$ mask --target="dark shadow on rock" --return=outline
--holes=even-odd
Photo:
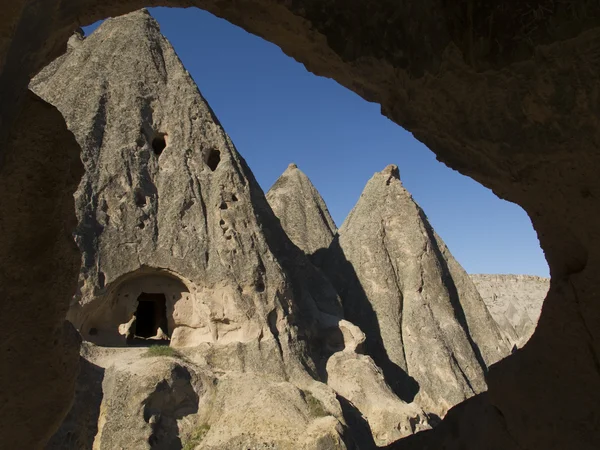
[[[289,239],[267,201],[264,194],[244,160],[240,157],[243,174],[248,180],[251,187],[252,201],[257,221],[264,235],[267,244],[291,282],[292,294],[295,300],[293,311],[289,311],[284,301],[280,303],[291,324],[297,327],[297,338],[299,346],[297,355],[308,373],[316,379],[323,379],[323,368],[327,358],[324,354],[323,335],[317,320],[319,312],[342,319],[343,315],[342,305],[338,302],[338,294],[325,273],[311,262],[308,256]],[[303,357],[306,353],[310,356],[311,361]]]
[[[405,371],[390,359],[384,347],[379,324],[376,314],[357,276],[353,266],[346,258],[339,244],[339,239],[337,235],[328,249],[322,249],[312,254],[312,260],[321,263],[321,269],[326,273],[342,299],[345,318],[359,327],[366,334],[365,353],[372,357],[377,366],[382,370],[386,381],[399,398],[408,403],[412,402],[419,390],[419,386],[416,380],[408,375]]]
[[[97,428],[101,402],[103,398],[102,384],[104,377],[104,369],[80,357],[80,369],[76,384],[74,401],[69,412],[60,427],[47,444],[46,450],[72,450],[91,449],[93,442],[99,428]]]
[[[409,450],[474,449],[497,450],[522,449],[509,434],[505,418],[501,411],[490,403],[487,393],[482,393],[468,399],[452,408],[438,425],[430,430],[423,431],[399,440],[383,448],[389,450]]]
[[[461,303],[457,289],[445,258],[440,249],[434,232],[425,214],[422,209],[418,207],[419,215],[423,223],[429,239],[432,245],[432,249],[440,265],[442,272],[442,282],[448,291],[449,297],[454,313],[455,317],[462,328],[469,342],[480,365],[485,373],[487,373],[487,366],[479,348],[473,339],[471,335],[465,313]]]
[[[427,414],[427,419],[429,424],[432,428],[438,426],[442,421],[442,419],[437,415],[433,413],[429,412],[425,414]]]
[[[179,433],[178,420],[188,415],[197,413],[199,398],[192,385],[190,372],[184,366],[176,366],[171,372],[171,385],[165,380],[160,382],[144,402],[143,416],[145,421],[151,425],[153,431],[148,440],[151,450],[179,450],[183,448]]]
[[[337,399],[341,406],[344,419],[348,427],[348,431],[344,437],[344,442],[349,450],[372,450],[377,448],[377,447],[372,436],[371,430],[366,420],[355,406],[345,398],[337,395]]]

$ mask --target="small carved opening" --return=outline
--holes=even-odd
[[[220,154],[219,150],[213,149],[211,149],[208,153],[206,160],[206,163],[211,170],[211,171],[215,171],[217,167],[220,162]]]
[[[160,337],[159,328],[166,335],[168,335],[168,326],[166,308],[166,298],[164,294],[154,294],[142,293],[138,298],[138,305],[135,314],[135,330],[134,334],[136,337],[145,338]]]
[[[152,140],[152,146],[154,153],[158,156],[160,156],[163,151],[166,147],[167,143],[166,141],[166,137],[167,135],[163,133],[159,133],[155,135],[155,136]]]
[[[220,209],[223,210],[229,209],[228,208],[228,206],[226,202],[222,202],[220,205]]]
[[[232,194],[232,200],[233,202],[237,202],[238,200],[237,196],[234,194]]]

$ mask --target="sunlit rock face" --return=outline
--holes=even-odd
[[[284,172],[276,181],[266,194],[266,198],[285,231],[292,241],[308,255],[312,255],[321,250],[329,247],[337,230],[336,226],[323,199],[308,177],[294,164],[290,164]]]
[[[319,442],[330,442],[338,450],[352,442],[338,396],[348,399],[365,418],[374,440],[382,446],[429,427],[427,416],[417,404],[408,404],[394,393],[370,358],[356,355],[364,339],[363,331],[343,318],[342,303],[330,282],[288,238],[251,173],[154,20],[145,10],[105,21],[90,37],[72,36],[67,53],[42,71],[33,81],[30,88],[59,109],[81,147],[86,172],[74,197],[79,221],[74,237],[83,255],[79,287],[68,315],[85,340],[75,403],[66,421],[51,442],[58,447],[72,436],[103,450],[124,446],[130,438],[136,447],[145,442],[163,448],[194,443],[208,449],[259,448],[263,445],[284,449],[316,448]],[[138,348],[158,343],[165,345],[167,362],[159,362]],[[364,399],[375,396],[395,408],[390,412]],[[352,389],[341,379],[353,375]]]
[[[504,337],[513,349],[520,348],[528,341],[535,330],[541,311],[542,305],[549,288],[549,279],[537,276],[519,275],[472,274],[471,277]]]
[[[154,4],[202,8],[278,45],[314,73],[334,79],[367,100],[381,105],[383,114],[415,135],[435,153],[439,160],[493,190],[498,195],[523,207],[531,219],[551,269],[552,281],[535,333],[526,346],[491,369],[488,381],[489,393],[458,407],[446,426],[425,435],[416,448],[495,448],[597,449],[600,445],[600,436],[596,410],[600,400],[600,380],[597,375],[600,320],[598,262],[600,216],[595,211],[600,192],[598,176],[600,132],[594,99],[600,71],[600,59],[596,58],[600,32],[600,3],[571,1],[534,4],[481,2],[459,5],[438,0],[391,2],[276,1],[218,2],[207,0],[165,0]],[[70,179],[75,171],[50,164],[37,165],[38,158],[26,156],[32,142],[37,152],[67,159],[71,140],[63,121],[54,120],[52,136],[39,126],[57,118],[52,108],[31,108],[35,101],[25,92],[30,79],[62,52],[75,27],[144,7],[143,0],[38,2],[18,0],[2,4],[0,51],[0,137],[7,139],[1,150],[2,177],[22,194],[17,203],[3,201],[4,259],[2,282],[8,293],[1,299],[7,313],[1,351],[18,355],[16,364],[6,364],[2,375],[6,398],[19,404],[20,415],[8,404],[0,435],[15,448],[40,447],[54,426],[41,419],[49,407],[65,411],[72,397],[20,396],[29,391],[27,381],[41,377],[38,368],[20,361],[55,362],[61,343],[49,353],[39,342],[52,342],[64,319],[63,312],[73,289],[67,279],[76,272],[68,238],[71,228],[56,217],[68,217],[71,183],[65,183],[60,194],[44,185],[25,191],[20,189],[50,169],[62,180]],[[47,242],[56,246],[53,252],[32,251],[16,256],[10,249],[33,243],[28,236],[39,236],[41,197],[52,209],[48,215]],[[75,375],[73,354],[52,379],[52,387],[61,392]],[[22,272],[55,279],[67,295],[39,281],[23,286]],[[20,154],[23,171],[11,173],[11,156]],[[55,137],[61,145],[51,145]],[[558,397],[547,392],[562,392]]]
[[[32,83],[33,90],[59,108],[81,146],[86,173],[75,196],[79,223],[74,237],[83,254],[79,293],[68,317],[88,340],[103,344],[115,344],[126,337],[119,331],[119,325],[128,322],[136,310],[140,294],[164,294],[163,304],[155,307],[167,310],[168,324],[165,330],[175,346],[190,346],[205,342],[247,342],[271,335],[274,328],[292,308],[292,288],[272,249],[292,247],[280,231],[265,235],[265,222],[273,217],[254,178],[157,25],[147,12],[142,11],[105,22],[94,34],[85,39],[76,35],[71,39],[69,51],[42,72]],[[322,289],[318,294],[327,301],[336,302],[335,291]]]
[[[484,375],[488,366],[507,354],[507,347],[476,289],[466,273],[452,256],[443,242],[431,227],[425,215],[400,182],[398,168],[392,165],[373,176],[366,186],[358,202],[344,222],[323,266],[341,295],[347,319],[357,324],[366,332],[366,350],[383,370],[388,379],[395,381],[394,387],[404,398],[413,399],[425,410],[442,417],[452,406],[486,389]]]
[[[304,251],[313,255],[314,259],[330,277],[342,297],[345,315],[348,320],[359,325],[366,335],[365,351],[374,358],[398,394],[408,401],[413,399],[428,412],[443,417],[450,407],[486,389],[484,377],[487,367],[508,354],[509,350],[471,280],[430,225],[425,215],[402,185],[397,166],[390,166],[370,180],[356,205],[335,237],[333,229],[325,224],[332,223],[324,201],[305,175],[292,163],[266,195],[286,231]],[[367,359],[353,358],[342,361],[340,354],[328,361],[328,370],[338,370],[337,374],[328,377],[331,382],[340,383],[339,371],[344,367],[363,365],[362,373],[369,373]],[[353,375],[345,374],[350,381]]]

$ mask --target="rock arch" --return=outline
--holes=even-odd
[[[488,393],[457,407],[438,429],[416,438],[478,448],[496,441],[496,448],[588,449],[600,447],[600,369],[600,316],[598,268],[600,182],[596,174],[600,165],[597,87],[600,75],[600,5],[596,2],[503,2],[387,1],[367,2],[246,0],[239,2],[196,0],[181,3],[201,7],[271,41],[316,74],[331,77],[368,100],[380,103],[384,114],[413,133],[439,156],[440,160],[494,190],[500,196],[523,206],[531,218],[551,268],[552,282],[536,332],[525,347],[490,370]],[[25,91],[29,79],[62,50],[75,26],[137,9],[147,3],[141,0],[38,2],[20,0],[3,6],[0,24],[0,135],[5,143],[0,153],[1,231],[0,286],[6,324],[0,336],[0,349],[6,357],[0,380],[6,399],[2,410],[11,414],[0,422],[2,441],[11,448],[35,448],[47,439],[69,404],[68,394],[54,400],[49,392],[67,392],[72,386],[77,354],[65,352],[69,334],[62,324],[69,297],[75,286],[78,259],[68,236],[72,215],[68,207],[80,168],[73,169],[76,149],[56,111]],[[51,142],[42,139],[49,123],[56,124],[55,134],[65,145],[56,145],[53,165],[37,164]],[[42,247],[33,239],[43,222],[47,235]],[[51,210],[36,210],[42,193],[45,204],[59,206]],[[57,176],[50,185],[42,177],[51,168]],[[153,5],[178,6],[179,2],[163,0]],[[36,324],[37,335],[31,336],[28,324]],[[450,428],[456,434],[451,441],[447,433]]]
[[[195,290],[191,283],[170,271],[157,269],[142,268],[122,276],[106,288],[106,294],[98,296],[79,310],[72,310],[68,317],[80,332],[83,338],[98,345],[113,346],[123,346],[134,343],[143,345],[144,339],[163,340],[157,335],[159,327],[169,339],[177,327],[182,311],[191,305]],[[140,333],[136,333],[136,328],[145,329]],[[131,325],[135,315],[135,326]],[[146,320],[149,322],[139,323]]]

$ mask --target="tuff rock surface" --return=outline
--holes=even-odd
[[[291,240],[308,255],[313,255],[319,250],[328,248],[337,230],[336,226],[322,197],[310,180],[293,162],[276,181],[266,194],[266,198],[284,230]]]
[[[5,448],[33,448],[48,440],[68,409],[64,399],[72,398],[77,374],[79,339],[75,328],[64,320],[77,278],[79,266],[79,254],[72,240],[71,231],[76,224],[72,193],[82,174],[82,167],[79,157],[79,148],[72,134],[62,127],[63,120],[59,111],[33,94],[29,92],[13,129],[2,148],[3,158],[0,174],[0,253],[0,297],[6,306],[2,314],[5,324],[0,329],[0,352],[3,356],[0,372],[0,440]],[[58,273],[52,273],[52,267],[62,267]],[[28,208],[32,201],[39,205],[35,208]],[[22,323],[22,328],[14,329],[12,325]],[[31,356],[37,349],[40,357]]]
[[[422,409],[413,403],[409,404],[397,397],[386,382],[382,372],[369,356],[352,352],[340,351],[331,356],[327,363],[328,384],[341,396],[351,402],[361,413],[369,425],[376,445],[380,446],[386,445],[419,431],[425,430],[430,428],[427,416]]]
[[[596,56],[600,34],[600,4],[594,1],[472,2],[461,4],[438,0],[391,2],[364,2],[251,0],[243,3],[208,0],[160,0],[152,5],[202,8],[276,44],[313,73],[331,78],[367,100],[381,105],[382,113],[428,146],[441,161],[491,189],[499,196],[522,206],[531,219],[549,264],[552,281],[535,333],[525,347],[491,368],[488,378],[488,392],[456,407],[441,426],[419,435],[418,449],[597,449],[600,445],[600,419],[596,413],[600,398],[598,368],[600,317],[598,266],[600,216],[595,206],[600,190],[598,177],[600,132],[595,103],[600,61]],[[30,78],[64,51],[68,38],[78,26],[129,12],[148,4],[143,0],[37,2],[16,0],[0,5],[0,137],[4,143],[0,148],[1,177],[6,180],[1,206],[6,233],[2,234],[1,304],[5,315],[0,351],[10,363],[1,365],[3,403],[1,441],[12,448],[34,448],[42,446],[70,405],[78,357],[63,340],[54,340],[62,326],[67,303],[74,290],[79,257],[72,250],[68,207],[79,170],[66,163],[74,153],[73,139],[56,111],[26,93]],[[54,242],[54,251],[37,252],[40,223],[47,225],[42,243]],[[49,190],[45,178],[49,172],[60,181],[58,189]],[[39,367],[52,367],[60,357],[55,373],[40,371]],[[405,439],[396,448],[409,448]],[[38,396],[29,386],[42,388]]]
[[[330,247],[324,267],[341,296],[346,317],[366,332],[366,351],[383,370],[386,377],[401,397],[409,401],[413,399],[427,412],[443,417],[452,406],[486,389],[484,375],[488,366],[504,356],[508,349],[471,280],[430,226],[425,215],[402,185],[397,166],[390,165],[368,182],[359,200],[339,230],[339,235]]]
[[[107,21],[92,35],[84,40],[74,35],[69,52],[49,66],[32,83],[33,90],[58,107],[82,148],[82,159],[87,170],[75,195],[79,223],[74,237],[82,253],[80,288],[68,317],[88,340],[106,345],[123,343],[125,338],[118,328],[130,320],[141,292],[164,292],[169,319],[167,326],[173,346],[184,347],[206,342],[221,343],[253,341],[276,335],[294,308],[305,308],[307,321],[318,320],[318,305],[335,312],[337,300],[335,291],[271,222],[276,223],[257,183],[153,19],[146,11],[142,11]],[[296,276],[305,272],[310,285]],[[286,261],[281,262],[280,254],[286,254]],[[292,274],[283,273],[293,265]]]
[[[351,358],[364,342],[364,332],[343,317],[339,297],[329,281],[287,237],[254,178],[148,11],[143,10],[104,22],[90,37],[72,36],[68,52],[40,73],[30,88],[59,109],[81,147],[86,172],[74,197],[79,221],[74,237],[82,253],[79,287],[67,316],[86,340],[74,406],[50,444],[56,447],[93,442],[94,448],[178,448],[185,439],[202,449],[263,448],[345,448],[353,443],[338,396],[349,395],[380,446],[428,427],[427,418],[418,405],[407,405],[391,391],[372,362],[354,383],[358,398],[338,381],[361,366],[328,365],[328,359],[342,351]],[[144,358],[137,346],[158,342],[180,350],[180,360]],[[396,409],[388,413],[365,398],[382,398]],[[153,304],[150,316],[144,314],[141,305]]]
[[[543,302],[548,292],[550,279],[536,276],[522,275],[471,274],[470,276],[477,288],[504,337],[511,347],[521,348],[530,338],[534,331],[540,315]]]
[[[347,450],[345,440],[351,443],[335,393],[324,385],[315,381],[304,389],[278,378],[276,373],[265,375],[250,371],[242,372],[199,363],[188,350],[154,357],[146,348],[135,347],[111,349],[84,342],[81,355],[85,363],[79,379],[73,408],[47,447],[49,449],[182,449],[318,449]]]

